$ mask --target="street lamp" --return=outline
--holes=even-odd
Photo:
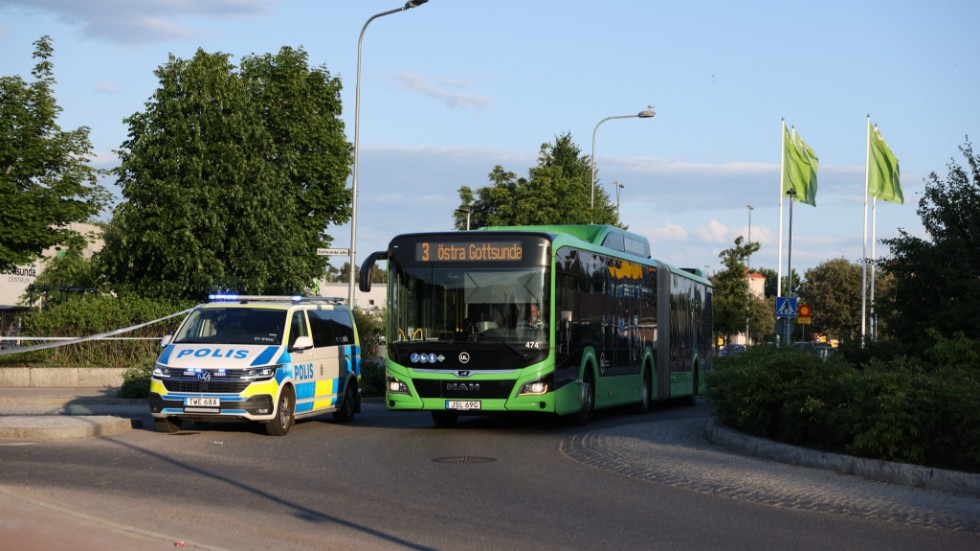
[[[358,185],[359,149],[359,121],[360,99],[361,63],[361,53],[363,40],[366,29],[371,22],[380,17],[403,11],[419,6],[427,2],[429,0],[409,0],[403,7],[376,14],[370,17],[363,26],[359,36],[357,58],[355,108],[354,153],[352,179],[352,204],[351,235],[349,255],[350,272],[348,301],[350,306],[354,307],[355,279],[355,255]]]
[[[459,208],[461,209],[456,209],[456,212],[466,213],[466,230],[470,230],[470,227],[471,215],[473,211],[470,209],[465,209]]]
[[[749,310],[749,315],[751,312],[751,271],[750,267],[751,263],[751,252],[747,256],[746,272],[747,274],[747,298]],[[751,204],[747,204],[746,207],[748,211],[748,227],[747,246],[751,247],[751,222],[753,207]],[[746,317],[746,330],[745,335],[746,345],[749,345],[749,330],[750,318]]]
[[[595,149],[596,135],[600,125],[605,122],[612,119],[637,118],[651,118],[655,116],[652,105],[648,105],[647,109],[634,115],[612,116],[604,118],[597,123],[594,129],[592,141],[592,146],[591,167],[592,171],[591,182],[591,188],[590,209],[594,210],[594,202],[596,178],[595,159]]]
[[[620,196],[621,190],[625,187],[617,181],[613,182],[616,192],[616,214],[618,219],[620,216]]]

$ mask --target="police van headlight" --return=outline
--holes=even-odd
[[[244,381],[258,381],[272,378],[280,366],[278,365],[271,366],[267,366],[247,369],[241,371],[240,379]]]
[[[155,364],[152,374],[152,377],[157,378],[169,378],[171,374],[171,371],[169,367],[159,364]]]
[[[518,394],[522,396],[527,395],[535,395],[537,396],[546,394],[548,392],[549,386],[548,382],[544,379],[540,379],[535,381],[523,384]]]

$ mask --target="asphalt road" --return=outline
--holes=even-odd
[[[389,413],[377,402],[367,403],[352,425],[338,425],[326,418],[298,423],[286,437],[271,437],[251,425],[193,425],[175,435],[156,434],[147,414],[143,429],[86,440],[0,443],[0,484],[12,494],[159,538],[162,550],[182,541],[187,548],[224,549],[786,549],[980,549],[980,499],[874,482],[814,469],[788,466],[733,454],[704,440],[703,429],[709,413],[706,406],[668,406],[641,417],[620,412],[602,414],[587,427],[570,427],[536,417],[462,418],[457,429],[436,429],[426,413]]]

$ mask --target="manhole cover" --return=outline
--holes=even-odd
[[[449,457],[443,457],[435,458],[431,461],[438,463],[450,463],[454,464],[467,463],[486,463],[495,462],[496,459],[487,457],[467,456],[451,456]]]

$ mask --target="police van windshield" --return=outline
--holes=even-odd
[[[275,345],[281,343],[286,321],[286,311],[273,309],[243,308],[202,308],[193,311],[184,322],[173,340],[172,344],[229,344],[252,345]]]

